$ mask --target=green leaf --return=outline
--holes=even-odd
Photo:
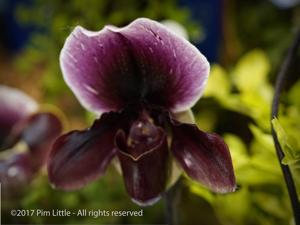
[[[249,215],[249,211],[251,211],[251,194],[248,189],[248,188],[244,186],[239,190],[234,193],[226,195],[218,195],[216,196],[216,200],[214,206],[216,210],[217,215],[219,216],[222,222],[226,222],[223,224],[247,224],[248,215]]]
[[[214,97],[223,99],[225,96],[226,98],[229,93],[231,88],[231,84],[227,74],[226,73],[224,69],[220,66],[215,64],[211,68],[209,79],[208,78],[208,83],[205,89],[204,96],[208,97],[212,96]]]
[[[240,105],[243,105],[245,109],[247,110],[243,113],[254,119],[259,126],[265,129],[269,129],[270,125],[269,120],[270,111],[271,107],[271,101],[272,89],[268,88],[268,85],[264,85],[262,89],[263,91],[254,90],[245,92],[242,92],[239,97],[240,97]],[[264,96],[262,92],[266,93],[265,94]]]
[[[189,188],[191,192],[201,197],[207,201],[208,202],[212,204],[214,200],[214,195],[206,188],[200,184],[192,180],[187,177],[187,183]]]
[[[270,63],[267,57],[263,51],[258,49],[254,50],[253,50],[242,57],[239,61],[233,73],[233,78],[237,87],[240,91],[252,91],[258,88],[264,84],[265,82],[266,84],[266,78],[270,70]]]
[[[276,157],[273,140],[271,134],[263,132],[258,126],[251,124],[249,127],[254,137],[252,142],[250,146],[251,160],[251,167],[255,169],[255,173],[252,173],[253,183],[256,182],[257,184],[261,183],[262,184],[273,183],[273,184],[281,182],[281,172],[277,157]]]
[[[239,184],[243,186],[246,185],[260,185],[270,183],[278,183],[281,174],[276,157],[274,151],[266,150],[266,152],[258,152],[254,154],[250,154],[249,150],[245,144],[239,137],[232,134],[226,134],[224,138],[230,150],[237,182]],[[267,143],[270,144],[268,140],[263,140],[259,147],[260,150],[265,151],[265,147],[260,147]],[[269,137],[259,135],[264,139]],[[254,139],[253,142],[261,142]]]
[[[275,130],[281,146],[285,156],[282,161],[283,164],[289,165],[293,165],[300,162],[300,142],[298,138],[298,140],[289,135],[283,127],[277,118],[272,119],[272,124]]]
[[[252,201],[256,204],[263,210],[268,213],[276,217],[277,218],[285,219],[288,215],[289,217],[289,211],[285,210],[282,210],[283,206],[283,204],[282,199],[278,198],[278,197],[271,194],[271,193],[260,192],[256,191],[252,196]]]
[[[288,100],[291,102],[289,103],[296,105],[300,110],[300,100],[299,102],[300,96],[300,81],[297,82],[297,83],[293,85],[293,86],[290,90],[288,94]]]
[[[261,50],[256,49],[246,54],[237,64],[232,74],[232,81],[224,69],[218,65],[213,65],[211,69],[211,73],[209,78],[207,87],[204,93],[204,97],[214,97],[224,108],[241,113],[250,117],[261,127],[268,130],[270,127],[269,119],[271,105],[271,101],[273,96],[273,88],[268,81],[267,78],[270,68],[270,64],[268,59],[264,52]],[[233,83],[234,82],[239,92],[235,93],[231,92]]]
[[[232,134],[226,134],[224,137],[224,139],[229,148],[231,155],[233,163],[235,170],[237,170],[249,164],[249,155],[248,155],[246,147],[242,140],[237,136]]]
[[[267,152],[271,152],[272,154],[275,152],[274,147],[273,139],[270,133],[266,133],[262,131],[259,127],[253,124],[250,124],[249,127],[254,137],[255,141],[259,143],[260,147],[261,147],[265,148],[260,150],[254,152],[254,153],[258,153],[262,154],[267,151]]]

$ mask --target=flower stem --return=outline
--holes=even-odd
[[[299,30],[293,43],[288,52],[288,53],[281,66],[276,80],[275,92],[272,104],[272,112],[271,119],[277,118],[278,114],[280,100],[280,96],[284,86],[284,84],[288,75],[290,68],[294,61],[299,48],[300,42],[300,30]],[[272,130],[272,134],[277,155],[283,174],[288,191],[293,211],[296,225],[300,225],[300,206],[298,197],[294,181],[289,166],[281,163],[284,156],[284,154],[281,147],[276,133],[271,122]]]
[[[180,197],[182,178],[180,178],[173,187],[170,188],[165,194],[165,215],[166,223],[169,225],[178,225],[179,223],[178,216],[179,218],[178,206],[180,198]]]

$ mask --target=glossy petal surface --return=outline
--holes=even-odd
[[[179,163],[190,177],[206,186],[214,192],[223,193],[232,192],[236,189],[235,178],[230,153],[227,146],[222,139],[222,138],[215,134],[208,134],[198,129],[196,125],[175,123],[173,126],[173,137],[171,150]]]
[[[116,137],[116,144],[118,148],[118,153],[126,188],[133,200],[135,202],[140,205],[150,205],[158,201],[165,188],[167,182],[169,170],[168,157],[168,149],[166,136],[163,130],[159,127],[155,127],[148,122],[142,121],[133,124],[130,132],[127,138],[123,131],[119,131]]]
[[[101,176],[105,171],[108,164],[116,152],[114,145],[114,139],[120,118],[118,113],[109,113],[107,114],[103,114],[100,119],[96,121],[90,129],[82,131],[73,131],[62,136],[57,139],[50,154],[48,165],[48,171],[50,182],[58,188],[67,190],[80,188],[89,182]]]
[[[173,33],[157,22],[147,19],[138,19],[125,27],[120,29],[108,26],[97,32],[88,31],[81,27],[76,27],[67,39],[61,52],[60,61],[63,74],[66,81],[83,106],[92,111],[99,113],[119,110],[129,104],[143,102],[162,106],[175,112],[186,110],[196,102],[201,95],[209,73],[209,64],[203,55],[192,45],[187,41]]]

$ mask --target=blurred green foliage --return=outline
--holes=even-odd
[[[246,54],[240,59],[232,70],[230,74],[227,74],[223,68],[217,65],[213,66],[211,70],[210,79],[206,88],[205,97],[213,97],[225,108],[246,115],[254,120],[258,125],[264,129],[268,129],[270,127],[270,123],[268,119],[270,115],[270,105],[273,94],[273,89],[267,78],[270,68],[270,63],[265,53],[261,50],[256,49]]]
[[[293,37],[291,30],[294,29],[300,25],[299,6],[283,10],[278,9],[271,1],[254,0],[248,1],[240,1],[230,0],[230,2],[234,2],[234,11],[233,13],[235,18],[234,23],[236,26],[236,30],[240,43],[242,46],[242,53],[246,53],[249,49],[258,48],[263,49],[268,56],[271,63],[273,72],[277,70],[284,52],[288,47]],[[236,43],[232,43],[233,46]]]
[[[213,207],[222,224],[235,225],[246,225],[250,224],[263,225],[273,224],[280,225],[292,224],[292,215],[289,201],[281,171],[275,152],[270,126],[270,112],[272,99],[274,91],[269,81],[270,61],[263,50],[255,49],[245,54],[229,72],[219,65],[213,65],[207,87],[204,95],[204,99],[216,102],[220,108],[244,115],[249,119],[247,123],[251,136],[249,141],[245,142],[245,138],[238,133],[225,133],[224,138],[230,149],[239,188],[236,193],[225,195],[215,195],[196,183],[191,181],[187,182],[191,191],[197,195],[207,200]],[[297,190],[300,191],[299,177],[300,157],[300,144],[299,140],[300,132],[299,81],[286,93],[285,98],[288,104],[283,105],[279,118],[272,121],[275,128],[285,155],[282,163],[289,165],[293,172],[293,176],[297,184]],[[208,117],[200,111],[196,116],[199,126],[202,127],[202,122]],[[231,120],[232,126],[235,126],[235,121]],[[216,124],[215,120],[207,122]],[[208,129],[214,130],[214,126]]]

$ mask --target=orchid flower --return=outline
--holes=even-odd
[[[40,168],[44,165],[48,154],[54,139],[61,133],[62,125],[60,121],[53,113],[47,112],[38,112],[38,104],[29,96],[17,89],[1,85],[0,86],[0,103],[1,107],[0,112],[0,180],[6,196],[12,195],[20,190],[20,187],[29,182]]]
[[[58,138],[54,145],[49,157],[48,166],[49,179],[53,186],[65,190],[72,190],[80,188],[103,175],[108,165],[115,156],[119,160],[126,188],[133,201],[140,205],[149,205],[155,203],[166,189],[171,172],[170,161],[172,155],[189,177],[201,183],[213,191],[220,193],[233,192],[236,187],[230,153],[226,145],[218,135],[203,132],[194,124],[180,121],[180,117],[188,112],[191,107],[196,103],[202,94],[209,74],[209,64],[205,57],[191,44],[186,40],[178,36],[161,24],[149,19],[141,18],[122,28],[111,26],[106,26],[98,32],[93,32],[77,26],[66,40],[60,55],[60,64],[65,81],[83,106],[90,111],[100,116],[89,129],[72,131]]]

